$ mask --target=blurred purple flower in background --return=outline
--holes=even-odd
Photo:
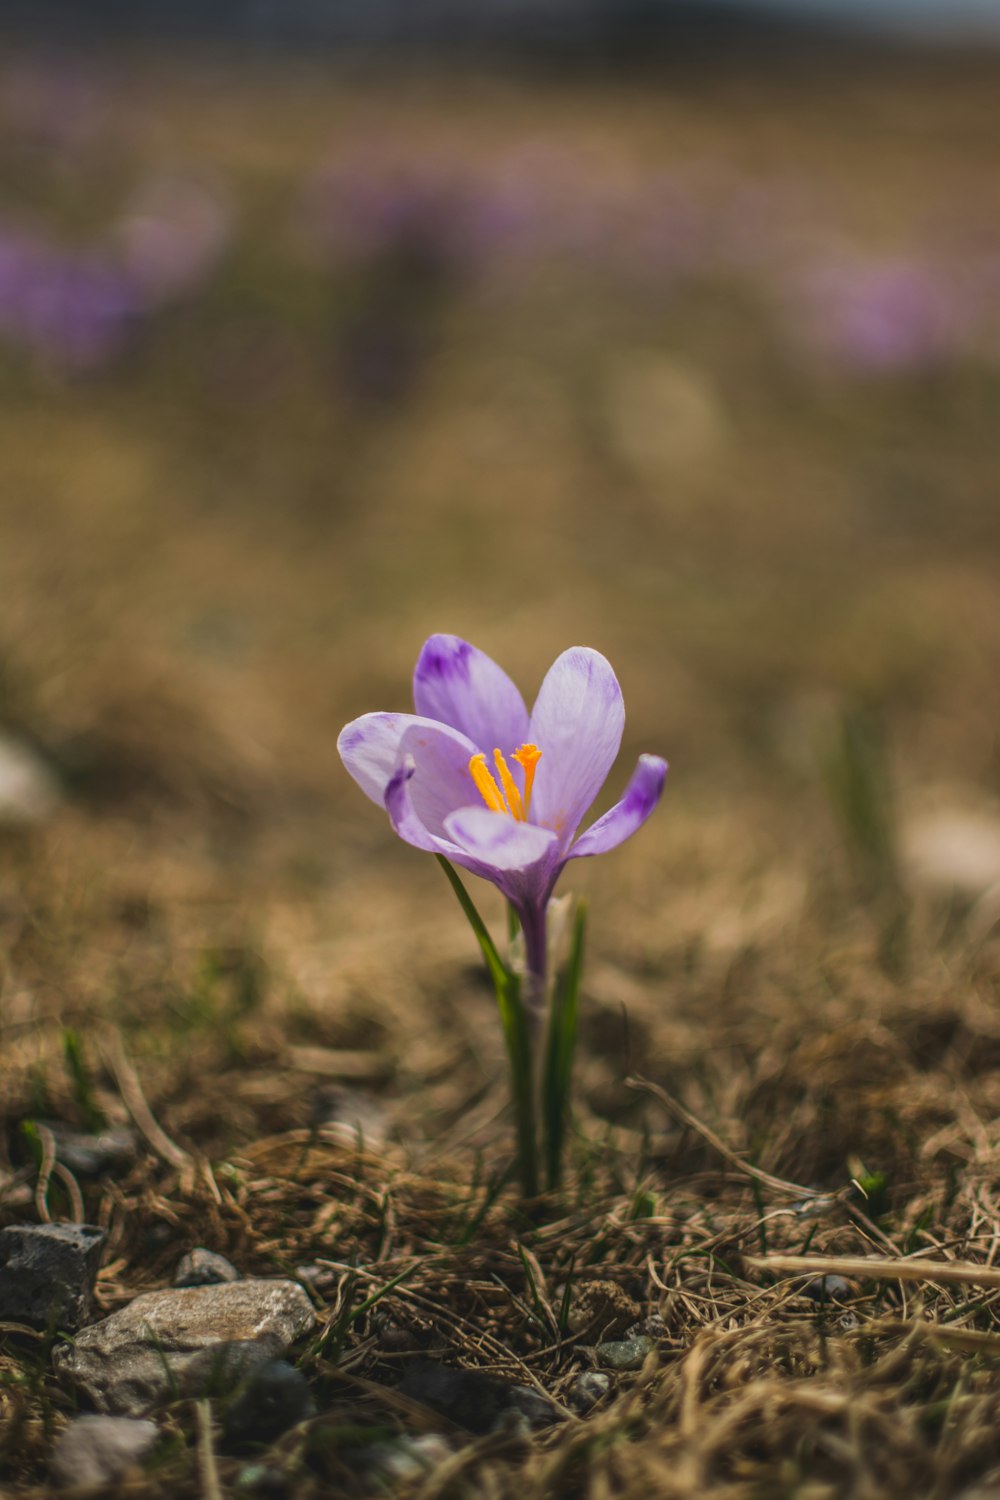
[[[360,264],[387,255],[405,254],[456,265],[465,260],[469,248],[467,230],[470,209],[468,185],[443,162],[420,156],[387,155],[367,146],[355,154],[335,160],[313,175],[306,185],[303,209],[306,234],[317,253]]]
[[[39,358],[74,369],[86,369],[105,362],[123,350],[141,308],[134,287],[112,260],[94,253],[75,253],[61,250],[37,238],[0,227],[0,334]]]
[[[688,292],[747,295],[817,367],[854,375],[890,377],[974,356],[992,365],[1000,359],[1000,320],[995,313],[1000,254],[988,219],[973,249],[953,244],[956,214],[947,214],[936,254],[917,249],[880,254],[850,243],[836,199],[817,202],[816,188],[794,174],[762,174],[716,158],[678,157],[672,164],[619,156],[584,137],[570,140],[541,132],[497,150],[455,138],[366,133],[358,124],[307,179],[299,196],[298,229],[313,266],[329,279],[327,336],[341,388],[349,398],[382,404],[406,398],[448,333],[447,316],[458,295],[507,295],[534,280],[547,289],[553,270],[579,291],[578,274],[648,300]],[[115,361],[162,313],[193,296],[219,273],[237,232],[232,199],[225,184],[179,173],[150,176],[95,242],[76,248],[7,208],[0,222],[0,340],[55,368],[92,372]],[[114,139],[108,99],[89,73],[70,62],[35,60],[10,65],[0,76],[0,117],[16,160],[20,142],[49,152],[59,172],[70,149],[75,211],[91,202],[87,173],[93,173],[97,203],[106,191],[104,153],[79,154],[79,145]]]
[[[73,155],[97,142],[105,133],[109,124],[107,101],[99,77],[89,69],[66,57],[25,56],[8,67],[0,77],[0,121],[13,139],[29,146],[56,153]]]
[[[200,286],[217,267],[232,239],[233,215],[226,195],[219,186],[181,177],[155,178],[145,184],[119,222],[115,234],[124,271],[150,304],[173,300]]]
[[[869,258],[853,254],[806,269],[797,286],[798,297],[790,310],[794,327],[806,342],[835,363],[868,374],[889,374],[934,368],[961,355],[968,331],[968,316],[954,280],[940,268],[916,258],[904,256]]]
[[[161,306],[195,290],[215,271],[230,236],[230,220],[222,199],[199,186],[177,182],[156,185],[100,245],[77,248],[63,246],[40,233],[0,223],[0,338],[47,365],[81,373],[104,366],[123,354],[139,330]]]

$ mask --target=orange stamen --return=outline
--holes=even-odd
[[[494,759],[503,789],[508,809],[516,821],[524,821],[525,816],[520,792],[515,783],[501,751],[498,747],[494,752]]]
[[[488,809],[492,811],[504,813],[508,811],[499,787],[486,764],[486,759],[484,753],[478,753],[470,759],[468,768],[475,784]]]
[[[523,797],[499,748],[494,750],[494,760],[500,780],[500,786],[486,765],[485,753],[478,752],[470,759],[468,768],[476,787],[489,810],[509,815],[518,821],[526,821],[535,771],[541,752],[535,744],[523,744],[512,756],[524,769],[525,787]]]
[[[527,817],[536,767],[542,753],[536,744],[526,743],[513,753],[512,758],[522,766],[524,772],[525,784],[523,799],[523,817]]]

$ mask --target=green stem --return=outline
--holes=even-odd
[[[524,1196],[529,1199],[537,1195],[539,1183],[538,1163],[534,1033],[536,1028],[533,1001],[524,1002],[521,978],[501,957],[486,926],[457,873],[447,860],[438,854],[438,859],[475,934],[494,984],[511,1073],[511,1088],[516,1127],[518,1171]]]
[[[568,960],[556,986],[550,1014],[542,1076],[542,1111],[545,1141],[546,1181],[550,1191],[561,1185],[564,1149],[572,1082],[572,1069],[578,1026],[578,1007],[586,929],[586,908],[581,901],[575,910]]]

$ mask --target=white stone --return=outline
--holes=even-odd
[[[59,788],[54,776],[38,755],[27,746],[0,729],[0,824],[13,825],[27,825],[42,822],[52,814],[59,802]]]
[[[903,826],[901,842],[904,861],[911,876],[918,885],[941,893],[951,892],[975,900],[1000,882],[1000,814],[986,808],[976,810],[959,806],[944,806],[912,816]]]
[[[50,1460],[50,1472],[57,1485],[79,1491],[101,1490],[115,1484],[150,1452],[158,1437],[158,1429],[153,1421],[103,1415],[83,1415],[71,1422],[56,1442]]]
[[[124,1308],[79,1333],[72,1345],[57,1350],[53,1357],[59,1375],[84,1392],[95,1407],[104,1412],[133,1415],[147,1411],[158,1402],[210,1382],[233,1385],[257,1364],[282,1356],[296,1340],[316,1324],[312,1306],[303,1288],[295,1282],[276,1279],[249,1278],[235,1282],[155,1291],[138,1296]]]

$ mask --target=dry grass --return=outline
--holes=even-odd
[[[306,1264],[327,1339],[304,1353],[321,1414],[267,1454],[296,1496],[372,1493],[361,1454],[385,1430],[446,1432],[454,1457],[405,1492],[433,1496],[936,1499],[1000,1487],[1000,1337],[994,1263],[1000,1235],[1000,948],[960,898],[907,887],[908,943],[886,951],[886,899],[851,868],[814,751],[842,702],[864,704],[886,726],[898,818],[941,782],[977,805],[997,790],[996,375],[974,367],[882,385],[803,377],[775,350],[764,321],[731,291],[698,291],[655,317],[597,281],[530,284],[504,306],[469,293],[445,313],[435,354],[408,400],[378,415],[353,409],[333,384],[322,278],[295,263],[284,232],[302,173],[334,142],[369,126],[484,154],[537,132],[645,163],[712,155],[748,170],[809,176],[861,235],[905,243],[933,208],[993,201],[997,152],[990,67],[839,78],[668,81],[661,86],[418,81],[369,83],[134,59],[113,65],[115,107],[131,120],[106,188],[152,160],[228,173],[245,221],[235,266],[208,300],[116,371],[68,383],[5,362],[0,469],[0,718],[48,755],[66,785],[65,803],[45,827],[2,834],[0,873],[2,1219],[81,1213],[109,1229],[100,1310],[168,1282],[184,1249],[207,1244],[249,1273],[284,1274]],[[435,867],[400,847],[335,764],[337,728],[365,708],[401,706],[418,643],[433,629],[457,629],[503,660],[530,691],[558,649],[587,639],[616,662],[630,711],[626,751],[663,750],[673,763],[665,806],[634,846],[578,874],[594,910],[570,1173],[563,1197],[523,1206],[498,1185],[511,1151],[501,1040],[468,936]],[[544,1389],[560,1406],[550,1429],[472,1437],[395,1392],[399,1372],[417,1352]],[[45,1494],[46,1452],[73,1404],[50,1378],[45,1340],[0,1332],[0,1480],[12,1494]],[[140,1156],[126,1173],[80,1182],[24,1147],[23,1120],[86,1122],[87,1090],[64,1062],[65,1029],[78,1033],[94,1104],[142,1133]],[[701,448],[637,449],[614,415],[654,356],[708,395],[718,418]],[[248,1458],[221,1451],[203,1407],[177,1403],[155,1464],[128,1494],[233,1494]],[[653,1332],[656,1354],[585,1418],[565,1404],[573,1379],[592,1364],[611,1283]],[[329,1120],[332,1086],[357,1090],[386,1110],[386,1139],[361,1143]],[[827,1296],[816,1278],[847,1264],[847,1289]],[[911,1280],[899,1260],[941,1264]],[[779,1257],[812,1257],[808,1278]],[[373,1309],[350,1314],[399,1277]]]

